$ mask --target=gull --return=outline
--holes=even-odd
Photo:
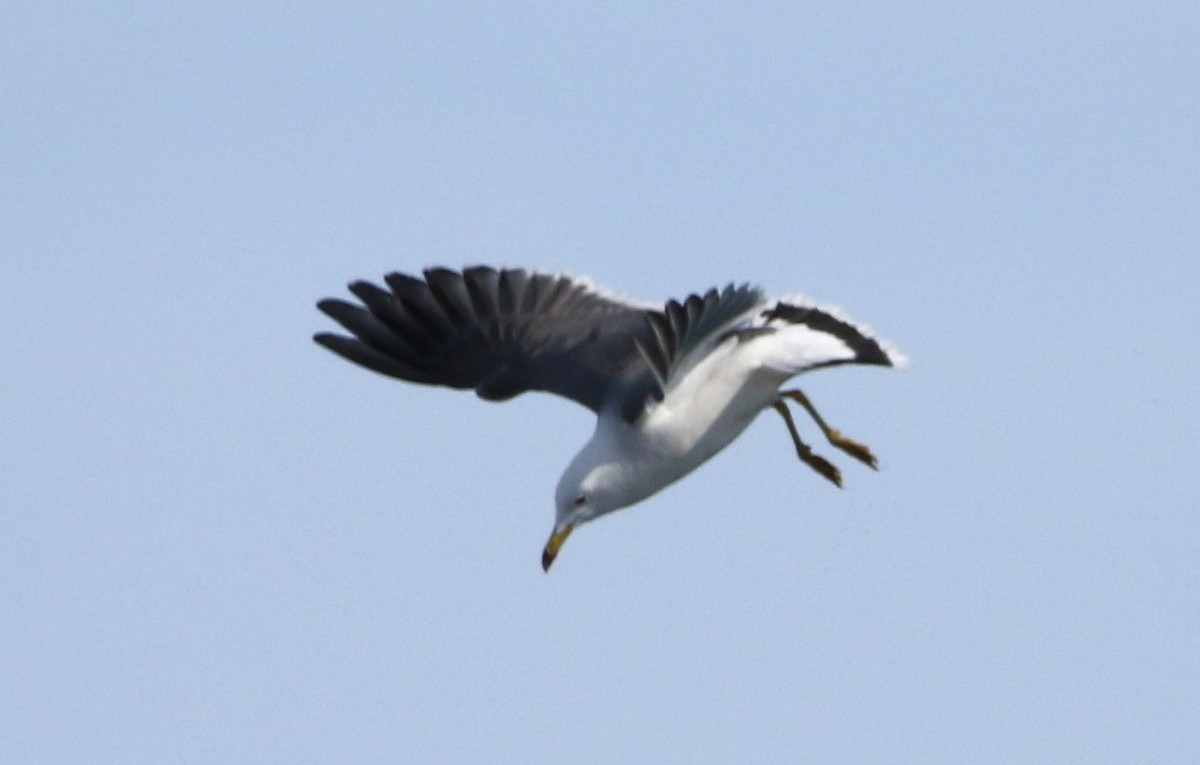
[[[396,273],[385,275],[386,288],[367,281],[353,281],[348,289],[362,304],[334,298],[320,300],[317,307],[352,335],[318,332],[313,340],[347,360],[379,373],[410,382],[472,390],[485,401],[505,401],[529,390],[553,393],[580,403],[598,415],[594,433],[563,472],[555,493],[555,522],[540,561],[547,572],[573,529],[604,515],[640,502],[688,474],[735,440],[760,413],[770,407],[782,416],[799,459],[840,488],[841,470],[803,441],[787,402],[795,402],[808,414],[831,445],[874,469],[878,461],[869,448],[829,426],[802,390],[782,387],[800,373],[844,363],[901,367],[907,360],[894,348],[836,310],[797,296],[775,299],[750,284],[731,285],[656,305],[621,297],[576,276],[474,265],[460,271],[431,267],[418,276]]]

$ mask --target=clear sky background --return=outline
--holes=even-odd
[[[6,763],[627,762],[1200,762],[1200,401],[1200,11],[1195,3],[282,3],[18,2],[0,13],[0,314],[0,760]],[[312,344],[311,333],[333,327],[312,305],[357,278],[473,262],[581,272],[618,291],[656,300],[741,280],[839,305],[913,357],[912,370],[836,369],[801,380],[830,421],[880,454],[878,474],[841,457],[847,487],[839,492],[797,461],[782,423],[771,413],[685,482],[574,534],[549,577],[538,566],[559,473],[592,430],[592,414],[570,402],[533,394],[499,407],[464,393],[400,384],[355,368]]]

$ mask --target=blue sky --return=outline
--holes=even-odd
[[[1183,762],[1200,760],[1200,497],[1196,475],[1200,236],[1200,14],[1194,4],[984,4],[380,3],[16,3],[0,23],[0,242],[5,339],[0,404],[0,758],[5,762]],[[356,278],[479,262],[583,273],[620,292],[657,300],[738,280],[839,305],[908,353],[912,370],[831,369],[800,381],[828,419],[881,455],[878,474],[843,461],[847,488],[837,491],[797,462],[782,424],[770,415],[685,482],[574,534],[549,577],[539,569],[558,474],[593,427],[590,413],[568,402],[534,394],[498,407],[463,393],[398,384],[345,364],[309,341],[329,324],[312,305]]]

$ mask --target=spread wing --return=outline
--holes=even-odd
[[[479,266],[457,271],[439,268],[424,270],[424,279],[394,272],[385,277],[388,290],[366,281],[353,282],[349,288],[363,305],[336,299],[321,300],[317,306],[354,336],[319,332],[313,340],[345,358],[376,372],[412,382],[474,390],[483,399],[500,401],[534,389],[565,396],[598,413],[608,405],[627,410],[624,400],[646,396],[654,380],[634,341],[649,342],[652,336],[647,316],[658,312],[605,295],[573,277]]]
[[[319,301],[318,307],[352,334],[317,333],[313,340],[352,362],[385,375],[417,383],[473,390],[482,398],[498,402],[532,390],[564,395],[597,413],[614,408],[627,422],[635,422],[652,401],[661,401],[673,378],[714,345],[732,334],[773,333],[776,322],[807,325],[819,334],[831,334],[856,346],[847,358],[820,358],[822,364],[854,361],[879,363],[869,358],[870,340],[857,338],[853,328],[822,312],[780,303],[774,310],[757,313],[767,299],[756,287],[732,285],[667,303],[662,310],[611,297],[570,276],[476,266],[459,272],[442,268],[426,269],[422,278],[396,273],[385,276],[386,288],[358,280],[348,287],[362,305],[335,298]]]
[[[671,378],[695,351],[704,354],[713,342],[719,341],[765,299],[761,291],[748,285],[728,285],[722,290],[710,289],[702,295],[691,294],[684,301],[670,300],[662,311],[649,313],[645,318],[652,331],[650,343],[638,338],[637,344],[653,371],[660,388],[668,386]]]

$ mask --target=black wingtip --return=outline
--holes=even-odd
[[[317,301],[316,306],[321,312],[334,319],[339,311],[350,304],[343,300],[332,298],[325,298]]]
[[[763,311],[762,315],[767,321],[778,320],[793,324],[803,325],[815,331],[832,335],[844,343],[854,354],[853,363],[884,366],[897,366],[902,357],[889,351],[883,342],[874,337],[869,330],[858,326],[842,316],[834,309],[826,309],[811,305],[794,305],[779,301],[774,308]]]

